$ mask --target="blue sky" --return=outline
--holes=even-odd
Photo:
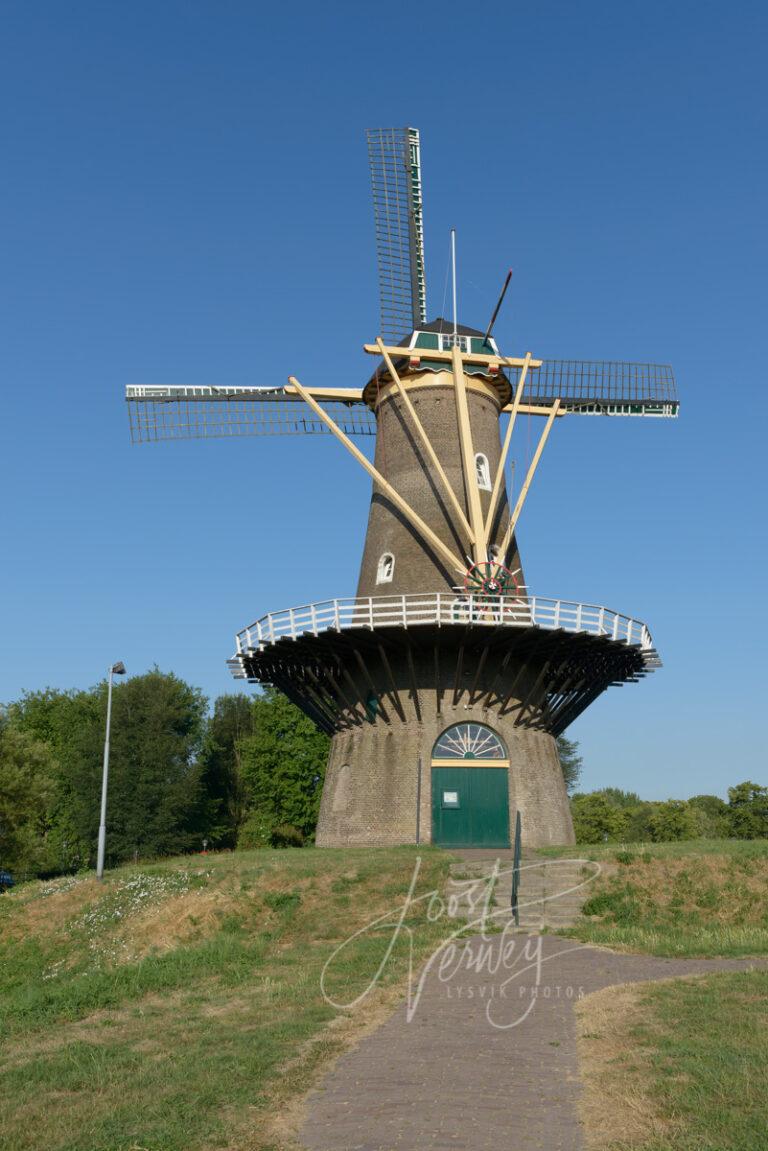
[[[119,657],[136,673],[156,663],[216,695],[234,688],[225,666],[235,631],[268,610],[354,592],[370,489],[354,462],[328,437],[130,446],[123,394],[126,382],[281,384],[290,372],[310,384],[358,385],[369,367],[360,347],[377,329],[376,277],[364,128],[411,123],[421,129],[430,314],[441,309],[450,226],[459,229],[461,321],[480,325],[488,316],[507,266],[515,267],[511,298],[495,333],[508,353],[672,362],[684,405],[680,421],[567,419],[556,425],[519,527],[528,584],[538,593],[602,603],[648,621],[666,666],[644,683],[608,692],[569,730],[585,754],[584,786],[618,785],[652,798],[716,791],[747,777],[767,784],[764,722],[765,447],[762,403],[766,312],[767,88],[768,10],[760,3],[545,3],[264,5],[238,2],[5,3],[0,6],[0,332],[2,531],[0,578],[0,701],[31,688],[89,686]]]

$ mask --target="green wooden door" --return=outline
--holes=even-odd
[[[432,767],[432,806],[433,842],[445,846],[509,848],[509,810],[507,768],[473,767]]]

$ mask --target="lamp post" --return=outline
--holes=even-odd
[[[97,868],[97,879],[103,880],[106,837],[106,817],[109,763],[112,692],[113,675],[123,675],[127,672],[123,662],[117,662],[109,667],[107,713],[104,752],[100,823],[98,837]]]

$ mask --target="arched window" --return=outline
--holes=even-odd
[[[507,760],[508,753],[500,737],[491,729],[485,725],[474,723],[460,723],[448,728],[440,736],[433,747],[432,760],[488,760],[492,761]]]
[[[477,481],[479,488],[490,491],[491,489],[490,470],[488,460],[484,454],[479,453],[475,455],[475,461]]]
[[[393,553],[385,552],[381,556],[378,562],[376,584],[384,584],[392,581],[394,572],[395,560]]]

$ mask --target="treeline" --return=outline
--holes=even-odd
[[[301,844],[312,841],[317,821],[329,741],[285,696],[270,689],[255,697],[236,694],[218,697],[211,710],[205,695],[176,676],[155,670],[114,685],[112,716],[107,847],[107,866],[138,859],[209,849]],[[107,690],[105,681],[88,691],[33,691],[0,710],[0,867],[15,871],[18,877],[56,875],[94,866],[98,832]],[[728,803],[710,794],[659,803],[643,801],[638,795],[612,788],[571,796],[576,837],[579,843],[660,841],[706,837],[768,838],[768,789],[747,781],[730,789]],[[583,767],[577,744],[561,736],[557,746],[568,791],[574,793]]]
[[[211,711],[204,694],[175,676],[155,670],[114,685],[113,694],[106,860],[109,867],[129,860],[202,850],[204,839],[210,848],[252,847],[272,843],[301,844],[315,829],[329,741],[284,695],[268,690],[261,696],[227,695],[217,698]],[[93,866],[98,833],[107,688],[104,682],[87,691],[31,691],[0,711],[0,866],[31,876],[50,876]]]
[[[659,842],[706,838],[728,838],[751,839],[768,837],[768,788],[746,781],[728,789],[728,803],[713,795],[698,795],[686,800],[670,800],[662,802],[644,801],[635,793],[612,788],[572,795],[571,803],[575,834],[578,843],[593,844],[603,842]]]

